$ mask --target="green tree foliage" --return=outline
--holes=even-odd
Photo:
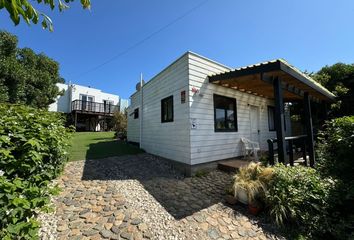
[[[20,23],[21,16],[25,20],[27,24],[33,23],[36,24],[40,21],[42,26],[44,29],[49,28],[50,31],[53,31],[53,25],[51,19],[45,14],[36,9],[33,5],[32,1],[26,0],[0,0],[0,10],[3,9],[7,11],[10,15],[11,20],[13,21],[16,26]],[[51,10],[58,8],[61,12],[69,7],[68,3],[75,1],[73,0],[36,0],[37,4],[43,4],[49,6]],[[82,5],[84,9],[90,8],[90,0],[80,0]]]
[[[114,113],[112,121],[112,125],[117,137],[124,138],[127,136],[127,110],[123,111],[125,112],[115,111]]]
[[[337,63],[331,66],[326,66],[324,67],[316,73],[311,75],[313,78],[329,90],[336,94],[338,97],[337,103],[331,106],[331,114],[333,117],[337,117],[354,114],[354,106],[353,108],[354,100],[354,64]]]
[[[49,104],[53,103],[55,99],[60,93],[55,83],[64,82],[64,81],[59,74],[59,64],[55,61],[43,54],[37,54],[32,50],[28,48],[17,48],[18,41],[17,37],[7,32],[0,31],[0,102],[19,103],[41,108],[47,108]]]
[[[4,104],[0,104],[0,220],[0,239],[38,239],[38,231],[39,225],[35,218],[37,214],[40,210],[48,210],[51,195],[55,193],[58,189],[49,186],[49,181],[59,175],[67,159],[68,154],[67,151],[70,135],[70,130],[64,127],[64,120],[60,114],[46,111],[25,106]]]

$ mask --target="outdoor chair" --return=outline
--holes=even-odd
[[[255,159],[255,161],[258,161],[258,153],[256,152],[260,151],[260,147],[258,142],[255,142],[250,140],[246,138],[241,138],[241,142],[243,146],[243,155],[246,157],[253,155]]]

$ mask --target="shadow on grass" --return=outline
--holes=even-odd
[[[110,157],[115,156],[132,155],[136,154],[143,153],[143,150],[142,150],[137,147],[127,143],[123,141],[116,140],[113,140],[109,141],[104,141],[96,143],[89,144],[89,148],[86,153],[86,159],[93,159]],[[97,138],[97,140],[101,139],[101,138]]]

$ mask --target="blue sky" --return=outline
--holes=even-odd
[[[324,65],[339,62],[354,63],[354,1],[350,0],[333,1],[325,0],[266,0],[209,0],[199,8],[122,56],[93,71],[87,72],[100,65],[185,13],[204,0],[114,0],[92,0],[92,7],[90,11],[82,10],[77,0],[68,11],[61,13],[42,8],[53,20],[55,29],[52,33],[36,25],[28,26],[24,22],[15,28],[4,10],[0,11],[0,28],[17,35],[20,47],[29,47],[38,52],[43,52],[60,63],[62,77],[75,83],[98,88],[104,91],[117,94],[124,98],[128,98],[133,93],[142,71],[145,80],[148,80],[185,52],[189,50],[200,54],[231,67],[237,67],[277,58],[283,58],[302,70],[317,71]]]

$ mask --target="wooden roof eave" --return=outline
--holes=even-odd
[[[326,99],[331,101],[335,101],[335,95],[333,94],[318,83],[311,79],[289,64],[284,60],[277,60],[258,64],[249,66],[244,68],[235,69],[235,70],[219,74],[209,76],[209,83],[224,83],[229,80],[235,81],[244,77],[254,75],[259,75],[261,80],[272,84],[272,77],[268,76],[267,73],[283,72],[300,83],[303,86],[307,86],[302,89],[292,84],[284,83],[283,88],[287,91],[293,94],[302,97],[309,89],[313,90],[310,92],[315,92],[319,93],[322,99]],[[318,102],[321,99],[313,94],[312,99]]]

